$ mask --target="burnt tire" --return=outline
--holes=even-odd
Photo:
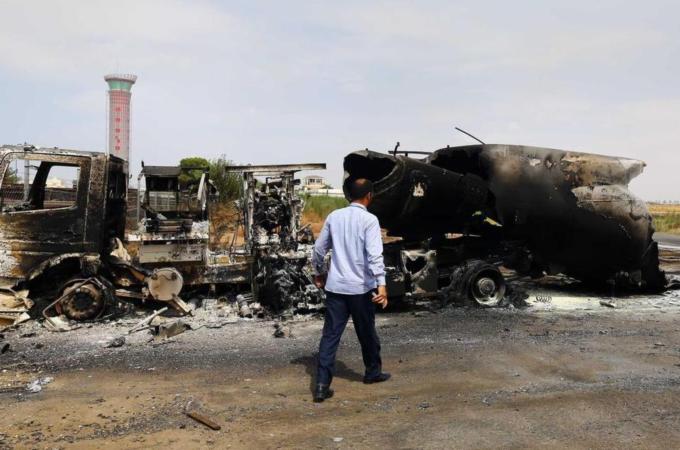
[[[445,289],[446,295],[449,300],[457,300],[464,303],[472,303],[482,307],[494,307],[499,305],[503,301],[506,290],[506,284],[503,276],[497,267],[482,260],[468,260],[457,267],[451,275],[451,281],[449,286]]]
[[[66,282],[62,287],[60,296],[70,293],[68,297],[61,301],[57,306],[57,310],[61,313],[65,314],[69,319],[78,321],[91,320],[96,318],[101,315],[106,306],[106,295],[95,283],[91,282],[83,284],[84,279],[73,279]]]

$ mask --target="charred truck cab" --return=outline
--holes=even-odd
[[[156,272],[132,265],[121,243],[125,229],[128,169],[127,162],[108,154],[51,148],[27,146],[0,146],[0,287],[7,292],[22,292],[34,299],[52,302],[42,315],[64,314],[73,319],[91,319],[100,315],[115,296],[142,299],[148,298],[180,304],[178,293],[182,283],[173,269]],[[159,284],[170,290],[159,294]]]
[[[0,281],[4,287],[11,287],[23,281],[29,281],[46,269],[64,261],[64,255],[72,255],[75,260],[89,255],[98,256],[108,247],[113,238],[123,238],[125,224],[126,202],[127,168],[124,161],[107,154],[58,149],[44,149],[32,147],[5,146],[0,149]]]

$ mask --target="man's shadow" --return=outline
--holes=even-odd
[[[289,362],[293,364],[303,365],[310,378],[309,388],[311,393],[314,393],[316,383],[316,374],[318,358],[317,353],[312,356],[305,356],[294,359]],[[335,371],[334,378],[342,378],[351,381],[363,381],[363,375],[356,372],[339,360],[336,360],[335,365]]]

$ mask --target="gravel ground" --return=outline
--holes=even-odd
[[[661,295],[609,299],[572,287],[556,286],[553,279],[533,286],[527,308],[480,309],[476,308],[448,308],[436,311],[405,311],[380,314],[376,323],[383,345],[384,368],[394,375],[389,382],[371,386],[360,383],[363,369],[358,344],[350,323],[339,352],[335,397],[320,405],[311,402],[315,354],[322,323],[317,317],[285,323],[291,337],[274,338],[274,321],[242,320],[215,328],[199,327],[164,341],[152,341],[146,331],[128,335],[122,347],[104,347],[112,338],[125,335],[137,318],[60,333],[48,333],[34,322],[4,334],[11,351],[0,355],[0,399],[4,408],[0,420],[0,448],[418,448],[679,448],[680,442],[680,291],[671,291]],[[184,415],[187,409],[200,411],[222,427],[214,431]],[[677,255],[664,255],[672,271],[676,271]],[[27,392],[26,386],[37,379],[40,392]]]

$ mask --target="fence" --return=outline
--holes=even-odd
[[[328,188],[330,189],[325,189],[305,190],[300,193],[312,196],[318,196],[339,197],[343,198],[345,197],[344,193],[342,189],[332,189]]]

